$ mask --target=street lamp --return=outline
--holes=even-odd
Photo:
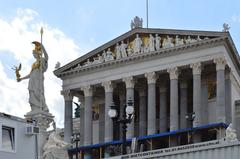
[[[190,143],[193,143],[193,133],[194,135],[193,130],[193,122],[195,118],[196,117],[195,112],[190,113],[186,114],[185,118],[189,121],[190,121],[191,125],[191,129],[190,134],[191,135],[190,139]],[[189,144],[189,141],[188,142]]]
[[[80,133],[76,133],[71,136],[72,142],[73,144],[75,141],[76,150],[78,146],[78,142],[80,141]],[[78,152],[76,152],[76,159],[78,159]]]
[[[123,155],[126,154],[126,138],[127,128],[127,124],[131,123],[133,114],[134,112],[133,102],[131,98],[130,97],[128,101],[126,106],[126,103],[124,106],[122,118],[120,118],[117,111],[116,106],[113,101],[108,112],[109,117],[113,120],[113,122],[117,123],[122,124],[123,132],[123,139],[122,137],[123,142],[123,146],[122,153]]]

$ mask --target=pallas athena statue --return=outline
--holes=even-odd
[[[32,65],[32,66],[31,70],[29,74],[21,78],[20,74],[19,72],[21,68],[19,68],[15,67],[16,77],[17,75],[17,81],[19,82],[26,79],[29,79],[28,83],[29,97],[29,103],[31,107],[31,112],[29,113],[43,112],[47,112],[49,111],[45,101],[44,90],[44,71],[45,73],[48,67],[48,55],[44,47],[40,42],[35,41],[33,42],[32,42],[35,46],[34,50],[32,52],[34,59],[35,57],[35,61]],[[21,67],[21,63],[20,66],[18,67]]]

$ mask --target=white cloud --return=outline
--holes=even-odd
[[[42,22],[39,18],[38,13],[33,10],[29,9],[18,9],[15,17],[10,20],[0,19],[0,55],[7,53],[13,55],[14,59],[22,63],[22,67],[21,74],[22,76],[26,75],[30,71],[33,60],[32,53],[33,45],[31,45],[31,42],[36,40],[40,41],[40,34],[39,32],[42,25],[44,29],[43,39],[43,43],[49,55],[49,66],[47,71],[45,74],[45,91],[46,101],[51,113],[54,115],[58,126],[63,126],[64,106],[63,99],[60,94],[61,86],[61,80],[54,76],[53,72],[56,62],[60,60],[60,63],[64,64],[80,56],[79,51],[79,47],[75,44],[73,40],[66,36],[61,30],[54,28],[47,24]],[[0,59],[0,102],[1,100],[0,112],[4,112],[9,114],[18,116],[23,117],[26,113],[30,111],[30,107],[28,103],[28,91],[27,89],[28,81],[23,81],[19,83],[7,76],[8,73],[3,71],[5,66],[3,64],[4,59]],[[14,63],[11,65],[19,65]],[[10,73],[14,74],[14,71]]]

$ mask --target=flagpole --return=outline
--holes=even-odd
[[[146,13],[147,25],[147,29],[148,27],[148,0],[146,0]]]

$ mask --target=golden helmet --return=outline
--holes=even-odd
[[[39,54],[41,54],[41,45],[38,41],[34,41],[31,43],[35,45],[35,47],[33,51]]]

